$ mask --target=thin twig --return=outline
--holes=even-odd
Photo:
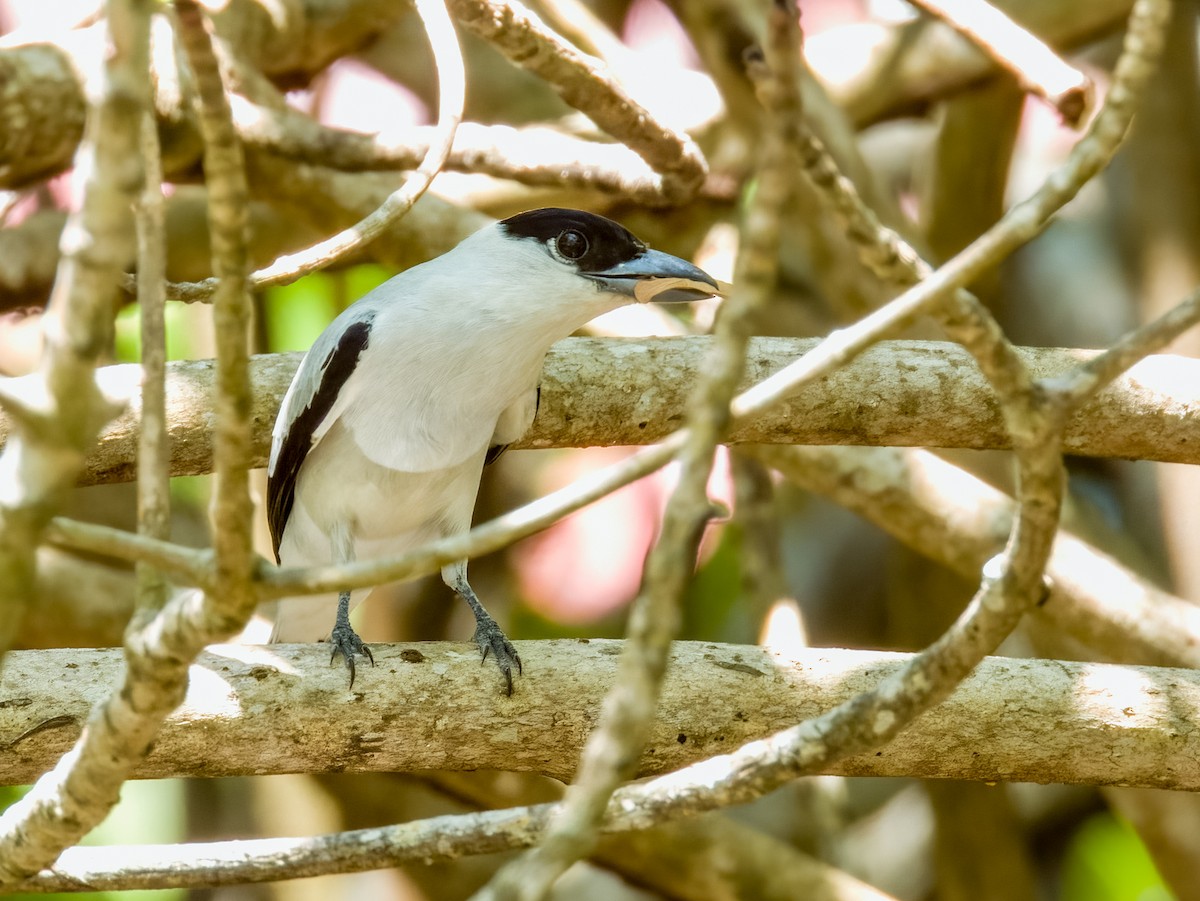
[[[1036,36],[1020,26],[994,5],[982,0],[910,0],[914,5],[946,23],[971,41],[999,65],[1013,74],[1024,89],[1038,96],[1057,109],[1067,125],[1076,126],[1085,116],[1094,98],[1094,88],[1091,81],[1084,73],[1068,64]]]
[[[639,832],[611,833],[603,837],[588,861],[621,876],[625,881],[667,901],[713,901],[717,898],[752,898],[756,901],[795,901],[798,897],[814,901],[895,901],[899,900],[797,850],[794,845],[726,816],[712,816],[674,823]],[[544,801],[556,787],[537,777],[523,778],[510,773],[497,773],[491,778],[480,772],[465,774],[443,771],[421,775],[421,782],[468,809],[494,809]]]
[[[465,95],[465,74],[461,52],[453,26],[442,0],[416,0],[415,5],[424,25],[433,51],[439,86],[439,105],[437,130],[418,169],[373,212],[359,223],[302,251],[282,256],[250,276],[248,286],[251,290],[292,283],[305,275],[323,268],[370,243],[406,214],[424,193],[442,167],[451,149],[458,124],[461,120]],[[216,280],[212,278],[198,282],[170,284],[167,289],[171,299],[194,301],[207,299],[216,288]]]
[[[770,474],[762,463],[739,450],[730,452],[730,462],[734,485],[734,526],[739,529],[742,537],[739,549],[739,606],[743,608],[739,618],[751,628],[758,628],[775,604],[788,597],[787,580],[784,574],[780,514],[774,502],[774,488]]]
[[[279,568],[263,563],[259,569],[259,593],[263,600],[380,585],[434,571],[448,563],[489,553],[542,530],[563,517],[658,469],[670,461],[683,445],[687,431],[680,430],[667,437],[661,444],[647,448],[603,469],[575,481],[561,489],[476,527],[464,534],[441,539],[402,555],[333,566]]]
[[[209,584],[212,567],[212,551],[195,549],[121,529],[73,520],[62,516],[53,518],[47,525],[45,535],[47,543],[71,550],[135,562],[143,562],[181,580],[190,585],[205,586]]]
[[[145,173],[145,184],[136,210],[139,279],[137,301],[140,313],[141,358],[143,370],[141,389],[141,420],[137,456],[138,530],[141,536],[166,541],[170,536],[169,462],[170,454],[167,431],[165,378],[166,374],[165,295],[163,288],[166,262],[165,205],[162,189],[162,165],[156,124],[152,109],[146,109],[141,122],[141,147]],[[138,561],[136,568],[139,614],[131,625],[135,628],[142,618],[161,608],[167,597],[167,586],[162,573],[145,561]]]
[[[614,58],[629,54],[630,50],[597,14],[578,0],[538,0],[534,5],[549,25],[584,52],[611,64]]]
[[[550,186],[602,191],[647,204],[662,203],[661,178],[640,157],[623,144],[588,141],[545,126],[515,127],[464,122],[458,129],[444,168],[453,171],[481,173],[531,186]],[[247,100],[235,101],[234,112],[239,135],[245,145],[306,163],[325,166],[350,172],[410,169],[419,164],[436,136],[433,127],[414,128],[411,139],[401,144],[382,137],[330,128],[291,108],[276,110]]]
[[[1059,393],[1060,401],[1071,410],[1076,410],[1131,367],[1150,354],[1160,349],[1200,321],[1200,288],[1159,318],[1127,333],[1097,356],[1081,365],[1071,374],[1062,378],[1042,381],[1044,386]]]
[[[216,348],[214,459],[215,478],[211,512],[215,571],[213,588],[207,599],[220,623],[213,624],[217,633],[232,631],[247,621],[257,602],[251,584],[255,561],[251,533],[254,508],[248,480],[251,441],[250,392],[247,344],[250,316],[247,270],[248,191],[242,150],[232,126],[232,114],[212,36],[198,0],[185,0],[176,4],[176,31],[196,84],[199,117],[204,143],[204,163],[208,201],[208,219],[216,284],[213,302]]]

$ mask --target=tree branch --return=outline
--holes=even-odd
[[[756,901],[794,901],[798,896],[808,901],[898,901],[893,897],[797,849],[793,844],[721,814],[665,824],[644,831],[611,833],[602,838],[589,860],[619,874],[628,882],[658,893],[666,901],[711,901],[715,898],[752,898]],[[443,770],[422,775],[421,780],[449,797],[480,809],[496,809],[557,799],[562,793],[559,783],[542,777],[505,772],[455,772]]]
[[[997,71],[995,64],[980,48],[946,24],[917,21],[884,31],[863,64],[848,75],[839,76],[836,57],[820,46],[810,46],[810,62],[816,71],[831,82],[831,92],[858,127],[923,108],[930,103],[969,86]],[[1054,47],[1076,48],[1102,35],[1118,30],[1127,18],[1133,5],[1132,0],[1096,0],[1081,4],[1048,3],[1043,0],[999,0],[993,4],[1022,27]]]
[[[308,646],[214,646],[194,669],[188,700],[169,719],[140,775],[223,775],[229,773],[501,766],[566,776],[615,673],[619,642],[521,642],[540,675],[510,699],[488,691],[464,644],[379,645],[379,683],[354,694],[354,721],[329,715],[346,704],[345,682]],[[1200,737],[1190,726],[1200,714],[1200,675],[1195,671],[988,657],[943,704],[930,710],[883,750],[844,760],[827,771],[853,775],[915,775],[988,781],[1113,783],[1200,790]],[[213,885],[349,871],[526,846],[539,839],[549,804],[306,839],[278,839],[170,847],[71,849],[56,866],[24,886],[42,891]],[[839,703],[897,672],[911,656],[878,652],[811,649],[790,656],[760,648],[677,642],[653,733],[638,769],[643,776],[687,764]],[[19,651],[21,667],[10,667],[0,686],[0,697],[30,697],[31,705],[0,707],[0,732],[10,744],[0,763],[5,780],[26,778],[28,770],[52,761],[108,675],[119,667],[118,651]],[[636,801],[657,785],[683,787],[710,779],[734,761],[718,757],[641,786],[622,789],[610,809],[607,829],[644,827],[649,813]],[[452,695],[461,700],[430,719],[427,706],[411,699]],[[521,721],[520,737],[495,723]],[[1013,704],[1022,707],[1020,728],[1013,727]],[[698,680],[712,689],[705,697],[693,691]],[[674,805],[667,818],[687,814],[686,806]],[[400,678],[382,679],[392,669]]]
[[[733,444],[813,444],[888,445],[999,450],[1011,447],[993,393],[965,350],[945,342],[889,341],[877,344],[854,361],[792,397],[778,409],[734,427],[727,439]],[[568,338],[552,348],[542,377],[539,416],[513,449],[653,444],[666,436],[680,419],[709,337],[614,340],[610,338]],[[1068,423],[1063,449],[1081,456],[1147,459],[1175,463],[1200,463],[1200,434],[1190,411],[1200,404],[1200,360],[1161,354],[1141,361],[1084,407]],[[197,475],[212,472],[212,360],[189,360],[166,365],[172,475]],[[111,396],[131,397],[125,411],[104,428],[79,477],[80,486],[133,480],[136,475],[136,449],[140,425],[139,367],[131,364],[98,369],[97,378]],[[252,467],[264,467],[270,446],[270,428],[302,354],[268,354],[251,357],[253,439],[250,459]],[[816,346],[816,338],[759,338],[751,338],[743,389],[775,373]],[[1081,361],[1095,359],[1098,350],[1017,348],[1034,379],[1067,379]],[[11,423],[0,417],[0,443],[11,431]]]
[[[466,643],[428,642],[374,646],[379,657],[374,677],[347,693],[345,675],[328,666],[328,654],[311,645],[213,645],[193,663],[187,697],[167,718],[152,751],[133,771],[136,778],[206,777],[297,772],[509,769],[571,779],[584,741],[616,676],[622,642],[612,640],[517,642],[535,677],[509,699],[497,693]],[[1128,785],[1200,790],[1200,734],[1187,725],[1200,716],[1200,671],[989,657],[944,704],[932,709],[882,750],[850,757],[819,772],[859,775]],[[914,655],[835,649],[779,650],[704,642],[675,642],[657,716],[634,772],[640,777],[667,773],[757,740],[845,701],[898,671]],[[0,707],[0,783],[28,782],[53,764],[75,739],[92,706],[122,670],[120,649],[16,651],[0,682],[0,698],[23,700]],[[457,699],[430,718],[428,705],[445,696]],[[1021,698],[1022,722],[1014,726],[1010,705]],[[353,718],[331,715],[352,700],[356,712]],[[519,735],[503,724],[520,722]]]
[[[994,394],[967,353],[953,343],[894,341],[879,343],[846,366],[788,399],[778,409],[733,427],[728,442],[915,446],[1002,450],[1010,447]],[[532,426],[513,449],[649,444],[661,440],[678,423],[710,338],[692,337],[659,339],[568,339],[555,345],[546,359],[539,412]],[[1160,355],[1146,358],[1106,388],[1067,423],[1064,450],[1085,456],[1200,463],[1200,431],[1192,411],[1200,402],[1200,362],[1182,356]],[[169,362],[167,395],[173,476],[211,473],[213,360]],[[131,397],[125,412],[105,427],[86,461],[79,484],[133,481],[140,422],[139,366],[128,364],[98,369],[97,378],[109,396]],[[250,465],[265,467],[272,423],[302,354],[257,355],[251,359],[253,440]],[[818,339],[759,338],[751,339],[743,389],[775,373],[816,346]],[[1099,351],[1049,348],[1017,348],[1032,376],[1041,381],[1068,378],[1080,362],[1096,358]],[[10,423],[0,418],[0,439],[10,432]]]
[[[1091,104],[1094,93],[1093,85],[1085,74],[1068,64],[1032,33],[1024,29],[986,0],[958,0],[954,4],[942,0],[912,0],[918,8],[944,21],[986,53],[993,61],[1013,74],[1024,89],[1035,94],[1056,108],[1066,123],[1075,126],[1083,118]]]

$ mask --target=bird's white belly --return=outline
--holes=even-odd
[[[280,546],[282,563],[286,564],[297,550],[296,563],[330,559],[329,537],[338,526],[347,527],[353,539],[356,559],[369,559],[404,550],[434,538],[468,529],[486,448],[454,466],[427,472],[402,472],[373,463],[360,453],[349,431],[335,424],[308,456],[297,480],[296,501]]]
[[[323,565],[335,561],[330,537],[339,523],[348,525],[354,560],[365,560],[397,555],[444,536],[469,529],[486,447],[462,463],[445,469],[419,473],[401,472],[377,465],[360,454],[349,431],[335,424],[306,458],[297,483],[296,499],[280,544],[280,561],[283,566]],[[328,636],[337,597],[319,595],[282,601],[275,616],[274,641],[312,641]],[[351,609],[367,597],[370,588],[352,592]]]

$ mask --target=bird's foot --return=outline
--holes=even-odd
[[[522,673],[521,660],[514,647],[500,627],[489,617],[478,618],[473,639],[482,654],[482,663],[491,654],[506,679],[507,688],[506,695],[511,696],[513,692],[513,683],[512,672],[514,665],[518,674]]]
[[[330,636],[330,642],[332,647],[330,661],[331,665],[339,653],[343,656],[349,669],[350,677],[350,688],[353,687],[356,672],[355,661],[355,655],[363,655],[369,660],[372,666],[376,665],[371,650],[361,639],[348,622],[343,623],[339,622],[334,627]]]

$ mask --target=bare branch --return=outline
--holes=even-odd
[[[165,218],[160,147],[152,109],[144,110],[141,126],[141,147],[145,170],[145,184],[136,211],[138,251],[137,270],[140,275],[137,300],[140,312],[141,357],[143,372],[141,387],[141,425],[137,450],[138,534],[165,541],[170,538],[169,449],[167,435],[165,376],[166,368],[165,294],[163,289],[166,263]],[[136,570],[139,609],[143,616],[160,609],[166,600],[168,587],[160,572],[144,561],[139,561]]]
[[[356,723],[328,714],[346,703],[345,682],[311,646],[215,646],[200,659],[186,706],[170,717],[142,775],[248,772],[507,767],[567,775],[604,695],[616,676],[619,642],[519,642],[542,676],[511,700],[488,691],[464,644],[379,645],[381,672],[398,671],[355,697]],[[1194,671],[988,657],[944,704],[927,712],[883,751],[850,758],[827,771],[858,775],[912,775],[992,781],[1060,781],[1200,790],[1200,736],[1189,726],[1200,713],[1200,676]],[[790,657],[760,648],[683,642],[674,646],[658,720],[637,771],[644,776],[692,764],[642,785],[623,787],[610,805],[605,830],[635,828],[695,812],[686,802],[762,745],[773,729],[851,698],[897,672],[911,656],[879,652],[811,649]],[[529,845],[541,835],[549,804],[306,839],[272,839],[174,847],[73,849],[25,888],[87,889],[214,885],[343,872]],[[17,673],[30,673],[12,689],[37,699],[32,708],[4,708],[1,735],[18,738],[3,759],[5,779],[22,777],[71,736],[99,688],[100,677],[120,667],[116,651],[26,651],[4,677],[6,695]],[[422,704],[398,703],[387,682],[410,698],[445,696],[448,678],[460,687],[434,724]],[[497,717],[523,722],[520,742],[495,725]],[[732,755],[704,758],[743,741],[750,744]],[[1014,698],[1022,705],[1022,728],[1012,728]],[[697,680],[711,687],[711,697],[695,693]],[[259,717],[243,716],[244,709],[272,711]]]
[[[1191,295],[1157,319],[1128,333],[1101,353],[1084,363],[1064,379],[1045,382],[1047,388],[1061,392],[1060,400],[1070,409],[1076,409],[1148,355],[1169,343],[1200,320],[1200,288]]]
[[[381,645],[377,676],[348,695],[344,675],[328,666],[328,655],[312,645],[213,645],[194,662],[186,700],[168,716],[154,748],[134,772],[138,778],[207,777],[294,772],[512,769],[569,780],[603,699],[617,678],[623,641],[518,641],[538,665],[539,679],[519,696],[501,697],[475,663],[467,643],[433,642]],[[1200,673],[1192,670],[989,657],[944,704],[925,715],[884,750],[849,757],[820,771],[853,775],[1138,785],[1193,790],[1200,786],[1200,734],[1171,735],[1200,708]],[[887,652],[816,648],[786,652],[754,646],[675,642],[659,711],[644,751],[633,762],[637,777],[665,774],[760,739],[870,689],[914,656]],[[54,763],[123,666],[119,649],[13,651],[20,665],[8,669],[1,682],[5,697],[28,697],[31,703],[0,708],[0,735],[9,750],[0,761],[0,783],[26,782]],[[1029,716],[1018,728],[1005,728],[1005,704],[1013,697],[1027,698]],[[397,703],[400,698],[455,697],[434,722],[421,703]],[[352,698],[359,715],[353,721],[330,714]],[[1121,753],[1145,732],[1146,757]],[[519,741],[497,724],[517,718],[523,723]],[[989,755],[972,754],[986,734]],[[696,684],[708,685],[712,694],[697,694]]]
[[[880,342],[843,368],[810,385],[769,412],[732,428],[728,442],[920,446],[1000,450],[1012,446],[999,414],[995,395],[966,352],[949,342]],[[658,339],[568,339],[553,346],[543,372],[541,402],[534,424],[513,448],[544,448],[635,445],[658,442],[678,420],[710,339],[693,337]],[[1200,362],[1179,356],[1154,356],[1143,360],[1103,390],[1069,420],[1063,442],[1066,452],[1087,456],[1200,463],[1200,437],[1191,409],[1200,402]],[[212,472],[212,360],[169,362],[167,390],[171,445],[171,476]],[[142,401],[135,391],[124,413],[106,426],[84,464],[80,485],[134,480]],[[266,466],[270,427],[302,354],[257,355],[251,358],[253,439],[250,466]],[[759,338],[750,340],[743,390],[775,373],[816,347],[818,339]],[[1094,350],[1018,347],[1017,351],[1036,380],[1066,380],[1078,364],[1100,354]],[[96,376],[107,394],[127,397],[141,370],[128,364],[99,369]],[[0,437],[9,429],[0,418]]]
[[[1086,75],[1068,64],[1032,33],[1022,28],[995,6],[985,0],[957,0],[953,4],[942,0],[911,0],[917,7],[942,20],[972,41],[998,64],[1012,73],[1024,89],[1035,94],[1057,109],[1066,124],[1075,126],[1085,117],[1094,96],[1093,85]]]
[[[838,71],[836,57],[814,40],[810,46],[810,62],[830,84],[833,95],[858,126],[909,113],[975,83],[996,71],[995,62],[972,42],[941,22],[918,21],[882,32],[867,61],[848,75]],[[1081,4],[1048,3],[1043,0],[996,0],[995,7],[1052,46],[1063,48],[1077,47],[1120,28],[1134,4],[1131,0],[1096,0]]]
[[[458,129],[445,165],[446,170],[482,173],[532,186],[554,186],[610,192],[640,203],[662,202],[661,178],[626,145],[583,140],[552,128],[536,126],[514,127],[464,122]],[[235,99],[235,119],[241,139],[249,146],[307,163],[351,171],[401,170],[416,167],[435,139],[432,128],[414,128],[414,138],[406,143],[390,142],[381,137],[330,128],[289,107],[278,110]]]
[[[229,102],[211,34],[200,5],[193,0],[176,3],[176,31],[196,84],[201,128],[205,143],[205,173],[208,186],[209,220],[215,278],[214,311],[217,356],[214,388],[215,426],[213,446],[215,481],[211,511],[214,558],[214,586],[207,599],[213,612],[212,632],[227,635],[241,627],[251,614],[256,600],[250,585],[254,566],[251,532],[254,507],[249,493],[248,464],[251,439],[247,338],[250,318],[246,236],[248,192],[242,150],[233,129]],[[139,643],[138,652],[149,655],[151,649]]]
[[[794,901],[799,896],[809,901],[897,901],[892,897],[798,850],[795,846],[727,816],[715,815],[666,824],[638,832],[615,832],[602,837],[590,860],[621,875],[626,881],[653,891],[672,901],[712,901],[716,897],[752,897],[759,901]],[[561,795],[558,784],[541,777],[504,772],[490,774],[477,771],[462,773],[443,770],[423,774],[421,780],[449,797],[480,809],[496,809],[544,801]]]
[[[210,584],[213,565],[212,550],[197,550],[150,537],[92,523],[81,522],[58,516],[48,523],[44,536],[47,542],[71,549],[133,562],[144,562],[192,584],[203,587]]]

